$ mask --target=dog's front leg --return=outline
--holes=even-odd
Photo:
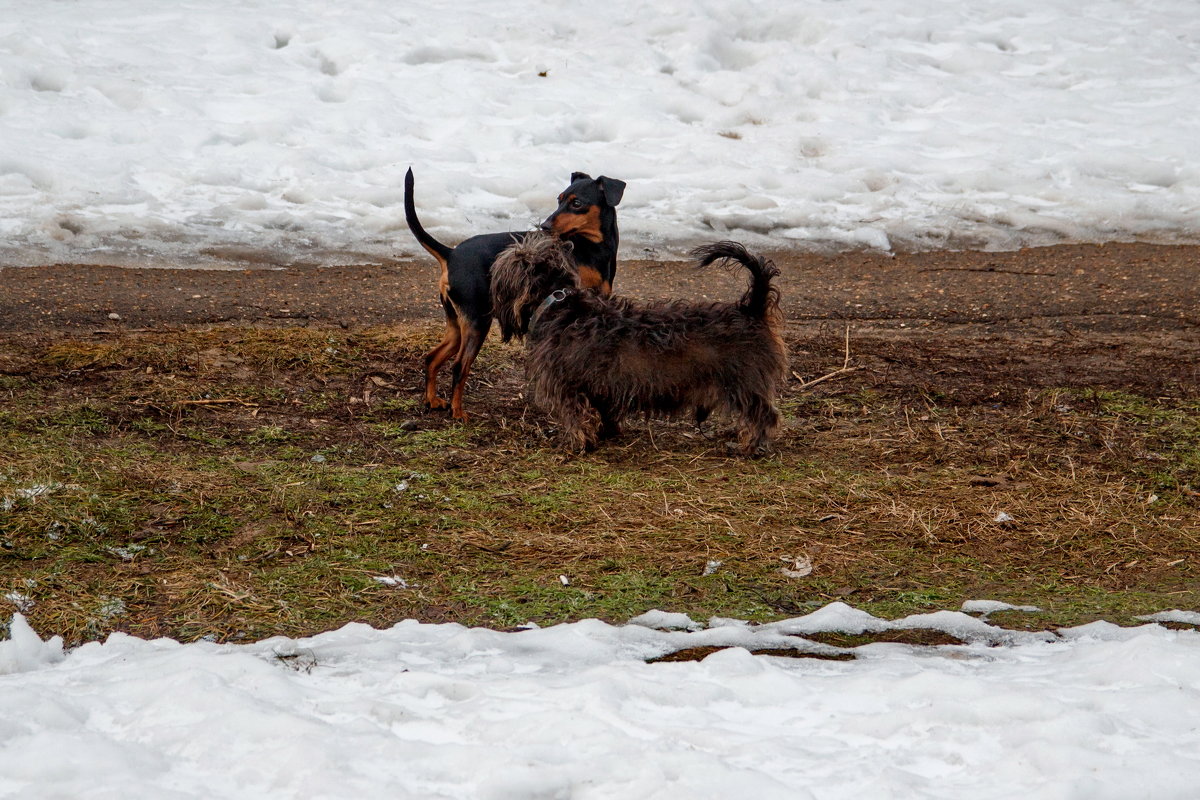
[[[735,406],[740,425],[739,441],[743,455],[752,457],[762,455],[770,438],[780,426],[780,417],[772,403],[766,398],[759,396],[749,396]]]
[[[551,413],[559,423],[560,433],[564,446],[569,450],[577,452],[587,452],[597,448],[601,426],[601,414],[584,397],[577,395],[568,396],[564,395],[553,399],[547,404]]]
[[[602,441],[618,438],[621,434],[621,416],[604,403],[591,399],[599,416],[600,424],[598,432],[598,439]]]

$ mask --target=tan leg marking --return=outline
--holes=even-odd
[[[446,407],[446,402],[437,396],[437,372],[446,361],[460,349],[461,335],[459,325],[448,319],[446,323],[446,329],[442,341],[427,354],[425,359],[426,369],[425,402],[430,409],[440,409]]]

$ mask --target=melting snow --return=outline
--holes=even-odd
[[[413,165],[421,219],[436,235],[452,242],[474,233],[526,227],[543,219],[574,169],[628,180],[621,216],[626,256],[728,234],[760,245],[853,248],[972,246],[1000,249],[1070,240],[1198,239],[1200,108],[1200,16],[1190,0],[1156,2],[1015,0],[986,4],[846,1],[709,3],[623,0],[593,5],[475,0],[443,5],[358,2],[202,0],[99,2],[19,3],[0,16],[0,263],[215,261],[252,255],[333,263],[418,253],[402,219],[402,174]]]
[[[762,798],[974,798],[1191,799],[1200,773],[1200,633],[1150,625],[1127,629],[1101,622],[1055,634],[1008,633],[959,612],[938,612],[889,622],[834,603],[807,616],[765,626],[718,619],[707,628],[683,615],[651,612],[638,624],[613,626],[593,620],[509,633],[406,621],[383,631],[356,624],[306,639],[275,638],[248,645],[146,641],[120,634],[64,653],[61,639],[41,640],[19,613],[11,621],[11,639],[0,643],[0,796],[225,798],[390,796],[420,798],[723,798],[751,793]],[[856,661],[754,656],[748,650],[786,647],[826,655],[845,651],[795,638],[798,632],[886,630],[897,627],[925,627],[967,637],[971,644],[926,648],[880,643],[858,648]],[[675,649],[732,645],[697,662],[645,663]]]

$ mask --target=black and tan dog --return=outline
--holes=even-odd
[[[462,406],[465,383],[473,363],[489,332],[493,317],[490,289],[490,270],[496,258],[504,249],[526,237],[529,232],[508,232],[474,236],[451,248],[434,239],[421,225],[417,217],[413,193],[413,174],[410,168],[405,177],[405,213],[408,226],[419,243],[440,264],[439,295],[447,320],[443,340],[426,355],[424,397],[427,406],[436,410],[447,405],[437,394],[437,374],[441,366],[453,356],[450,409],[454,418],[466,421],[467,415]],[[572,245],[581,284],[608,294],[614,281],[619,240],[615,208],[621,200],[626,183],[603,176],[596,179],[577,171],[571,175],[570,186],[558,197],[559,207],[540,227]]]
[[[759,454],[779,427],[780,417],[775,404],[786,376],[786,351],[779,332],[782,321],[777,288],[771,283],[779,270],[735,242],[723,241],[693,250],[702,267],[718,261],[747,268],[751,275],[751,286],[737,302],[693,304],[681,300],[638,304],[627,298],[605,296],[585,288],[569,251],[554,239],[533,235],[506,250],[493,265],[492,290],[503,338],[525,335],[528,345],[527,375],[530,397],[556,419],[568,448],[589,451],[602,439],[619,434],[621,420],[632,412],[671,416],[693,410],[699,424],[713,411],[729,413],[736,422],[743,454]]]

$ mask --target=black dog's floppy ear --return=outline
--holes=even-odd
[[[574,183],[579,180],[584,179],[591,180],[591,176],[589,174],[582,172],[576,171],[571,173],[570,179],[570,183]]]
[[[595,180],[600,187],[608,204],[614,207],[618,205],[623,196],[623,193],[626,187],[626,183],[620,180],[601,176]]]

